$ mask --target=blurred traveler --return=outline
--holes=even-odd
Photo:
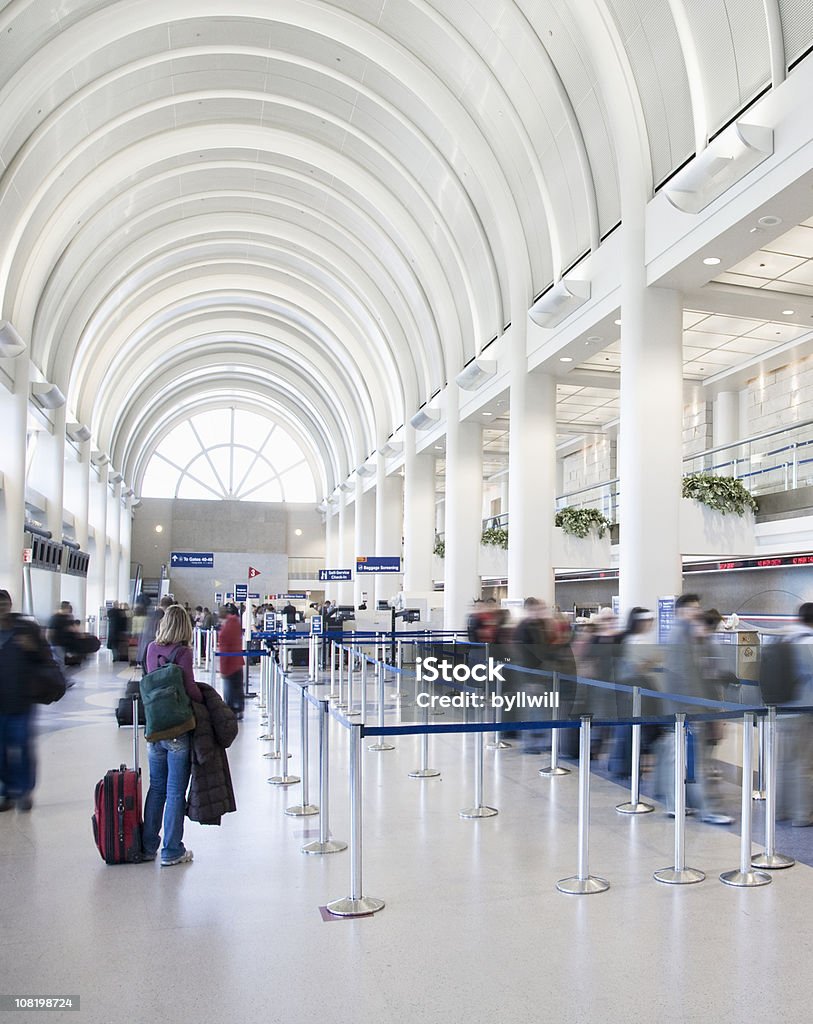
[[[784,713],[778,717],[779,755],[778,801],[777,816],[780,820],[789,818],[793,827],[813,827],[813,729],[810,714]],[[783,652],[789,664],[784,706],[789,708],[813,705],[813,603],[808,602],[800,605],[796,622],[780,642],[788,647]]]
[[[236,608],[232,605],[219,608],[220,627],[217,643],[221,653],[219,670],[223,681],[224,698],[226,703],[235,713],[238,719],[242,719],[244,712],[244,701],[243,680],[244,658],[238,653],[242,651],[242,630]]]

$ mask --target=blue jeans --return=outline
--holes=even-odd
[[[174,739],[161,740],[148,744],[149,754],[150,787],[145,802],[143,838],[142,842],[145,855],[152,856],[158,852],[162,819],[164,828],[164,841],[161,855],[163,861],[173,860],[184,854],[183,833],[186,804],[186,792],[190,777],[191,763],[191,743],[189,733]]]
[[[35,763],[32,741],[32,711],[19,714],[0,714],[0,779],[4,796],[10,799],[18,799],[27,795],[33,790],[35,783]]]

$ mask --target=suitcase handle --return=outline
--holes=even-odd
[[[134,770],[138,775],[139,770],[139,695],[135,694],[132,699],[133,705],[133,764]]]

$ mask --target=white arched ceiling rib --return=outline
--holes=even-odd
[[[201,312],[207,312],[209,322],[214,321],[220,311],[225,311],[227,317],[233,317],[253,306],[272,320],[291,325],[304,339],[301,360],[307,365],[309,348],[321,347],[326,353],[342,349],[332,329],[331,318],[341,328],[336,316],[330,317],[323,311],[319,322],[301,300],[308,297],[290,288],[280,301],[262,292],[252,293],[245,289],[245,281],[238,277],[230,283],[226,278],[218,277],[210,281],[197,277],[188,284],[171,282],[164,291],[146,299],[130,313],[124,311],[121,321],[104,337],[104,343],[114,355],[102,360],[94,345],[78,352],[70,389],[76,401],[76,413],[86,422],[95,423],[98,396],[104,386],[113,386],[119,374],[127,375],[129,362],[142,350],[157,360],[166,357],[161,346],[152,342],[152,335]],[[381,394],[371,398],[367,380],[360,376],[360,367],[352,363],[349,357],[334,354],[331,360],[333,373],[347,384],[349,394],[355,396],[354,416],[358,415],[361,428],[354,433],[350,450],[354,452],[368,451],[373,443],[374,432],[385,419],[375,417],[374,410],[383,400]],[[240,351],[232,352],[230,361],[239,363]],[[330,382],[326,383],[325,401],[330,401]]]
[[[179,182],[175,171],[167,171],[139,187],[138,195],[129,189],[87,217],[55,262],[39,302],[32,336],[33,348],[46,374],[56,381],[66,380],[71,368],[68,357],[56,367],[53,350],[58,341],[76,339],[98,303],[109,290],[124,287],[130,267],[138,266],[149,254],[162,252],[169,238],[176,242],[227,228],[261,240],[271,233],[332,260],[337,276],[352,280],[357,288],[369,279],[368,304],[378,311],[398,359],[407,408],[412,409],[430,394],[431,382],[442,379],[443,359],[436,323],[415,271],[403,260],[390,260],[387,267],[377,255],[386,240],[369,217],[351,232],[334,220],[302,205],[318,193],[308,181],[306,191],[265,198],[249,192],[216,193],[195,191],[205,187],[210,173],[221,182],[230,165],[220,164],[210,172],[196,166]],[[108,226],[119,218],[127,216],[127,230],[110,234]],[[255,165],[243,165],[232,173],[257,179]],[[220,210],[184,216],[184,209],[211,209],[215,201]],[[279,193],[289,179],[279,175],[272,185]],[[149,205],[169,191],[176,196],[165,202]],[[141,214],[128,216],[127,209],[147,207]],[[254,212],[241,212],[235,207],[248,204]],[[28,309],[28,299],[22,296],[22,307]],[[415,374],[417,394],[412,387]],[[38,295],[35,287],[30,302]],[[403,334],[404,347],[398,344]]]
[[[468,332],[470,338],[483,334],[480,319],[483,311],[474,300],[474,265],[484,250],[476,245],[471,253],[465,253],[425,193],[409,177],[405,180],[394,163],[378,166],[374,176],[357,162],[308,139],[279,130],[252,125],[228,124],[216,128],[219,142],[241,143],[256,150],[277,149],[297,155],[311,166],[330,167],[335,176],[353,186],[360,195],[368,196],[381,215],[389,215],[392,235],[414,224],[413,237],[421,230],[420,222],[433,233],[432,245],[442,256],[454,293],[463,289],[465,295],[456,297],[458,315],[463,323],[475,317]],[[74,180],[72,196],[85,195],[94,164],[98,164],[94,143],[101,148],[115,148],[104,131],[98,131],[75,145],[73,151],[59,163],[29,198],[24,216],[31,245],[37,245],[32,236],[41,239],[51,210],[58,201],[59,178],[68,173]],[[168,101],[132,112],[120,125],[131,134],[157,128],[159,134],[150,139],[144,139],[111,157],[104,166],[108,166],[124,155],[132,159],[135,149],[141,149],[145,160],[164,143],[178,154],[183,143],[198,156],[202,145],[191,145],[193,141],[203,144],[212,138],[212,126],[180,129],[174,133],[154,121],[154,115],[167,116],[173,113]],[[6,188],[24,176],[27,184],[29,167],[38,165],[35,142],[21,151],[6,176]],[[10,273],[9,285],[13,288],[22,272],[20,260],[16,262],[17,274]],[[415,254],[428,248],[428,239],[411,251]],[[383,155],[380,147],[372,146],[379,156]],[[388,188],[385,183],[388,173],[391,178]],[[79,210],[85,205],[79,198]]]
[[[325,272],[323,281],[312,260],[269,259],[267,253],[245,256],[219,252],[202,243],[196,258],[188,247],[181,251],[172,266],[156,259],[142,266],[143,274],[129,275],[126,287],[114,288],[98,306],[88,322],[80,344],[86,349],[90,361],[98,360],[105,346],[114,344],[116,337],[126,346],[129,340],[118,326],[131,312],[136,325],[155,296],[163,304],[175,285],[181,285],[181,294],[188,288],[192,294],[225,293],[231,303],[239,304],[239,294],[266,294],[271,306],[290,301],[292,309],[307,310],[311,338],[326,339],[340,347],[333,357],[337,363],[346,362],[353,375],[361,377],[360,391],[375,395],[368,402],[375,424],[385,423],[404,409],[405,403],[395,362],[376,321],[351,293],[335,292],[335,279]],[[80,368],[72,384],[81,386],[82,372]],[[235,246],[238,250],[246,247],[238,241]],[[346,353],[346,358],[339,358],[339,351]]]
[[[360,325],[368,324],[359,339],[375,340],[376,349],[367,356],[374,363],[381,361],[385,387],[389,387],[395,410],[413,409],[422,390],[418,381],[419,368],[409,361],[410,352],[409,339],[386,299],[366,277],[362,267],[354,266],[352,277],[346,278],[346,259],[340,250],[326,248],[321,259],[316,258],[316,239],[306,251],[293,244],[283,245],[277,230],[268,241],[258,230],[259,218],[244,218],[244,233],[234,217],[219,217],[220,231],[214,230],[209,218],[200,218],[202,225],[174,224],[163,233],[172,243],[159,243],[153,233],[127,252],[127,265],[135,268],[124,274],[112,265],[102,266],[85,290],[67,291],[60,309],[67,316],[51,315],[47,302],[41,303],[38,316],[43,322],[43,333],[53,340],[63,336],[78,337],[88,319],[84,310],[92,310],[104,318],[106,305],[120,306],[136,290],[172,271],[198,265],[203,261],[218,262],[242,260],[287,272],[291,267],[304,279],[312,278],[328,291],[334,290],[333,301],[346,303],[350,312]],[[44,375],[56,382],[49,346],[41,345]],[[400,381],[404,386],[404,393],[395,393]],[[35,322],[34,339],[38,340],[40,332]],[[360,296],[351,289],[365,286]],[[345,287],[340,292],[336,281]]]
[[[161,407],[156,417],[147,424],[139,425],[134,432],[134,437],[139,443],[139,451],[130,468],[130,477],[135,492],[140,493],[145,473],[151,459],[166,436],[192,416],[202,413],[232,408],[258,414],[287,430],[301,447],[316,485],[317,495],[327,495],[335,486],[325,474],[324,466],[330,466],[330,454],[308,434],[303,432],[302,425],[287,409],[281,406],[270,407],[264,397],[260,398],[249,391],[227,395],[212,388],[204,394],[195,391],[194,403],[190,405],[187,394],[180,408],[173,405]]]

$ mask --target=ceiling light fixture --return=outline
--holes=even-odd
[[[438,409],[426,408],[421,409],[410,419],[410,423],[413,428],[417,430],[426,430],[437,424],[440,418],[440,413]]]
[[[591,296],[591,281],[562,278],[559,282],[538,298],[529,311],[530,319],[539,326],[550,329],[556,327],[573,312],[589,300]]]
[[[614,323],[616,326],[621,326],[621,319],[616,319],[615,318]]]
[[[13,326],[9,321],[0,321],[0,358],[14,358],[19,355],[25,350],[26,344]]]
[[[573,357],[564,356],[560,357],[560,361],[564,363],[569,363],[573,362]]]
[[[717,257],[707,257],[702,260],[704,265],[711,266],[715,266],[721,264],[721,259]]]
[[[782,311],[782,315],[788,316],[793,315],[794,315],[795,311],[791,309],[787,309]]]
[[[487,380],[495,375],[497,371],[497,364],[495,360],[474,359],[456,375],[455,380],[459,387],[471,391],[475,390],[482,386]]]

